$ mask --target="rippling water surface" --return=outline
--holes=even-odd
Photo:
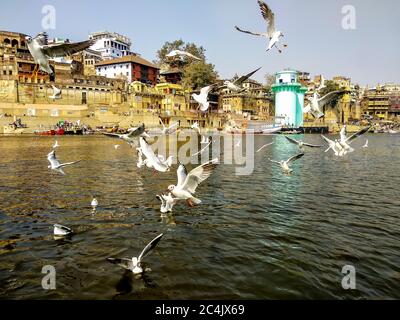
[[[175,206],[173,216],[161,217],[156,195],[176,180],[175,165],[171,172],[153,176],[150,170],[136,168],[136,154],[124,142],[116,151],[113,146],[118,141],[100,136],[67,136],[58,138],[61,147],[56,151],[61,162],[82,159],[80,163],[65,169],[66,176],[49,172],[46,156],[55,139],[51,137],[0,137],[0,299],[299,299],[400,298],[400,218],[399,201],[400,135],[375,135],[363,136],[352,144],[357,150],[348,157],[337,158],[321,149],[307,151],[306,155],[294,164],[294,175],[284,176],[268,159],[285,159],[297,152],[297,148],[281,136],[256,136],[255,149],[272,140],[276,143],[255,154],[255,167],[252,176],[236,176],[234,165],[220,165],[211,177],[199,187],[196,195],[204,201],[199,207],[189,208],[183,202]],[[136,257],[147,242],[161,232],[165,235],[156,249],[145,259],[145,265],[153,270],[138,278],[108,262],[107,257]],[[43,265],[53,265],[56,269],[57,290],[44,290],[41,286]],[[353,265],[357,272],[357,290],[342,290],[343,265]],[[55,240],[52,235],[54,222],[71,227],[76,232],[71,239]],[[92,215],[90,204],[93,194],[99,201],[98,211]],[[321,144],[319,135],[293,136]],[[361,149],[366,136],[369,140],[369,149]]]

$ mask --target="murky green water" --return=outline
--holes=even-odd
[[[80,164],[66,168],[66,176],[50,173],[46,156],[53,142],[53,137],[0,137],[0,299],[13,299],[259,299],[400,298],[400,201],[399,197],[400,135],[368,135],[370,148],[359,149],[364,143],[364,136],[353,143],[357,150],[348,157],[338,158],[321,150],[311,150],[293,166],[295,173],[290,177],[282,175],[278,167],[273,166],[267,158],[284,159],[297,152],[296,147],[288,143],[283,136],[258,136],[255,140],[256,148],[273,140],[275,144],[256,154],[254,173],[249,176],[236,177],[234,165],[220,165],[210,179],[200,186],[196,195],[204,201],[197,208],[188,208],[184,202],[175,206],[173,216],[165,218],[160,217],[159,202],[154,196],[175,181],[175,165],[171,172],[154,176],[150,170],[136,168],[136,154],[124,142],[116,151],[113,146],[117,141],[102,136],[60,137],[57,155],[63,161],[83,160]],[[148,241],[161,232],[165,234],[158,246],[144,262],[153,270],[140,279],[106,261],[106,257],[135,257]],[[342,267],[349,264],[356,268],[357,290],[349,291],[342,289]],[[41,285],[43,265],[53,265],[56,269],[56,290],[44,290]],[[55,241],[51,232],[54,222],[72,227],[76,233],[71,239]],[[99,201],[98,211],[92,215],[90,204],[93,194]],[[321,143],[319,135],[306,135],[306,141]]]

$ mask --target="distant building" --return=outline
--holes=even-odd
[[[340,76],[336,76],[334,77],[333,77],[332,81],[340,87],[338,88],[349,88],[351,84],[351,78]]]
[[[89,34],[89,39],[93,39],[97,41],[89,48],[91,49],[100,52],[103,59],[112,59],[127,56],[132,54],[131,49],[131,40],[127,37],[114,32],[101,31]]]
[[[123,57],[114,59],[106,60],[100,62],[95,65],[96,73],[97,75],[104,76],[108,78],[116,78],[125,79],[129,83],[136,81],[139,81],[146,84],[156,85],[158,81],[159,71],[159,67],[156,65],[146,60],[141,57],[134,55],[129,55]]]
[[[172,68],[172,69],[165,71],[161,72],[160,75],[160,76],[164,77],[165,81],[165,82],[175,84],[181,84],[183,76],[183,72],[181,69],[177,68]]]
[[[362,101],[362,109],[363,113],[372,116],[377,119],[391,120],[400,119],[400,85],[398,84],[389,83],[382,86],[378,86],[375,88],[367,90],[364,94],[364,97]]]
[[[298,72],[298,82],[304,86],[308,87],[310,85],[311,81],[311,77],[309,72],[300,71],[296,71]]]

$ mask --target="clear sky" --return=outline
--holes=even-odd
[[[89,32],[104,30],[113,31],[129,36],[133,43],[132,49],[148,60],[155,60],[156,52],[164,42],[181,38],[187,42],[193,42],[206,48],[207,61],[214,64],[221,77],[230,79],[235,73],[242,74],[247,73],[261,66],[261,70],[253,77],[262,82],[266,73],[272,73],[288,67],[309,72],[313,75],[322,73],[327,79],[337,75],[349,76],[356,83],[373,85],[388,82],[400,82],[400,0],[266,0],[275,13],[276,28],[284,32],[288,48],[281,54],[275,51],[266,53],[266,43],[264,39],[237,32],[234,25],[250,30],[265,31],[265,23],[261,16],[256,0],[115,0],[111,1],[89,0],[13,0],[2,2],[0,6],[0,29],[34,35],[42,31],[42,6],[53,5],[56,10],[56,30],[46,30],[53,37],[68,38],[75,41],[86,39]],[[353,5],[356,11],[356,30],[346,30],[342,29],[342,8],[346,5]]]

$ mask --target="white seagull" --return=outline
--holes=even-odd
[[[49,59],[59,57],[70,56],[75,53],[82,51],[94,44],[94,40],[88,40],[80,42],[74,43],[48,44],[48,38],[47,33],[43,32],[34,37],[26,36],[25,39],[29,50],[36,64],[38,64],[40,69],[47,73],[52,75],[54,73],[49,63]]]
[[[339,90],[337,91],[332,91],[320,98],[318,93],[314,91],[312,98],[308,98],[309,102],[303,109],[304,114],[305,113],[310,113],[314,118],[318,119],[324,116],[324,113],[320,110],[322,110],[324,106],[330,103],[334,100],[341,96],[344,92],[343,90]]]
[[[186,56],[186,57],[201,61],[202,59],[188,52],[180,50],[173,50],[167,54],[166,57],[170,58],[174,58],[177,57],[181,58]]]
[[[55,142],[52,147],[54,149],[60,146],[58,143],[58,140],[55,140]]]
[[[190,128],[197,131],[199,135],[201,135],[201,131],[199,125],[199,123],[198,122],[194,122]]]
[[[116,264],[126,269],[131,271],[135,274],[138,274],[143,273],[143,269],[141,265],[141,263],[144,257],[145,257],[150,253],[152,249],[154,249],[161,239],[163,235],[164,234],[161,234],[156,237],[148,244],[147,245],[140,254],[139,257],[132,257],[131,259],[121,258],[107,258],[108,261],[114,264]]]
[[[258,153],[259,152],[266,147],[271,145],[275,143],[273,142],[269,143],[268,143],[259,148],[256,152]]]
[[[140,151],[146,158],[143,162],[150,168],[152,168],[157,171],[161,172],[165,172],[170,171],[170,167],[172,163],[172,157],[170,157],[166,160],[155,155],[155,154],[151,147],[147,142],[144,137],[140,137],[139,140],[140,147]]]
[[[295,161],[299,159],[304,156],[304,153],[300,153],[292,157],[285,161],[281,160],[281,161],[270,160],[270,161],[279,165],[280,165],[281,169],[282,169],[283,173],[288,174],[292,173],[294,171],[289,166],[290,163]]]
[[[159,120],[163,128],[162,130],[162,134],[166,135],[170,135],[174,133],[178,130],[179,123],[177,122],[176,122],[172,124],[168,127],[167,128],[163,122],[161,117],[159,117]]]
[[[53,170],[57,171],[62,174],[65,175],[64,171],[62,169],[63,167],[74,164],[80,162],[80,160],[72,162],[69,162],[61,164],[60,163],[56,157],[55,150],[52,150],[47,156],[47,158],[50,163],[51,164],[47,167]]]
[[[267,33],[262,33],[252,32],[240,29],[239,27],[235,26],[236,30],[245,33],[257,36],[266,37],[269,42],[268,47],[266,51],[270,50],[274,47],[278,49],[280,54],[283,50],[277,46],[278,42],[279,42],[281,37],[284,37],[284,34],[280,31],[275,30],[275,19],[274,14],[267,4],[259,0],[258,2],[262,15],[264,19],[267,23]],[[283,44],[284,47],[287,47],[287,44]]]
[[[57,236],[65,236],[69,235],[73,233],[73,230],[65,226],[58,224],[54,224],[54,235]]]
[[[53,85],[52,84],[53,94],[53,95],[48,97],[51,99],[61,99],[61,93],[62,93],[61,89],[58,88]]]
[[[199,104],[200,109],[202,112],[206,112],[208,110],[209,106],[208,96],[210,92],[211,92],[215,85],[216,84],[212,85],[211,85],[204,87],[200,90],[200,94],[197,94],[193,93],[192,96],[195,101]]]
[[[336,140],[334,141],[322,135],[321,136],[329,145],[328,149],[325,150],[325,153],[332,149],[335,155],[338,156],[339,156],[339,154],[342,149],[341,145],[339,143],[340,148],[337,148],[336,142],[338,141]]]
[[[168,193],[168,195],[163,194],[155,196],[161,201],[161,205],[160,209],[161,213],[173,212],[172,211],[173,206],[176,202],[176,199],[172,197],[171,193]]]
[[[111,133],[101,132],[102,134],[107,136],[112,137],[118,138],[127,142],[128,143],[133,143],[133,138],[140,136],[147,136],[148,138],[148,134],[145,131],[145,127],[144,122],[142,125],[136,128],[132,128],[127,131],[129,132],[125,134],[121,134]]]
[[[214,171],[218,164],[218,157],[201,165],[191,170],[189,174],[187,174],[187,170],[183,164],[180,164],[177,170],[177,185],[170,185],[168,189],[177,199],[182,200],[186,200],[189,206],[197,205],[201,203],[201,200],[193,196],[196,190],[200,183],[207,179]]]
[[[246,90],[242,88],[242,83],[248,79],[259,70],[261,69],[261,67],[253,71],[246,75],[242,76],[237,79],[233,81],[228,81],[230,80],[224,81],[224,85],[221,86],[217,89],[221,89],[225,87],[230,90],[236,92],[242,91]]]
[[[368,148],[368,139],[366,139],[366,141],[363,147],[361,148]]]
[[[350,146],[347,142],[347,136],[346,125],[343,125],[342,129],[340,131],[340,140],[339,142],[346,152],[353,152],[354,150],[354,149],[350,147]]]
[[[120,146],[121,145],[118,144],[114,145],[114,148],[117,150]]]
[[[370,126],[362,129],[348,137],[346,135],[345,137],[345,132],[343,134],[343,127],[342,130],[341,135],[341,139],[342,140],[338,141],[345,151],[345,155],[348,152],[354,151],[354,149],[349,146],[350,143],[357,138],[362,135],[368,132],[371,128],[371,126]],[[344,130],[345,131],[345,127]]]
[[[98,200],[95,198],[93,198],[91,202],[91,205],[93,209],[93,211],[95,211],[98,205]]]
[[[316,148],[321,148],[324,146],[320,145],[316,145],[308,143],[304,143],[306,142],[300,140],[296,140],[286,135],[285,134],[285,138],[290,142],[294,144],[297,144],[300,151],[303,151],[305,146],[307,147]]]

